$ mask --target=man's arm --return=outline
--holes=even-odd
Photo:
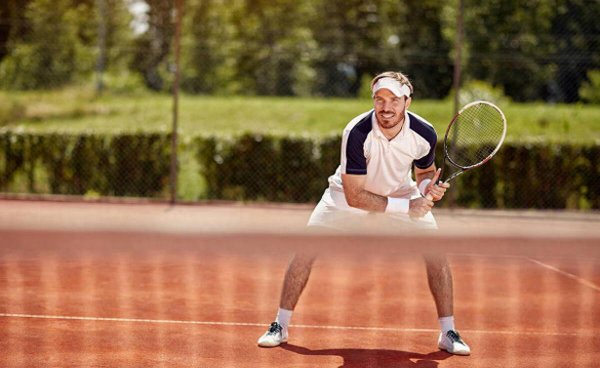
[[[381,196],[368,191],[364,189],[366,179],[366,175],[360,175],[342,174],[342,181],[346,200],[349,206],[373,212],[385,212],[388,202],[387,197]]]
[[[418,186],[422,181],[426,179],[433,179],[433,178],[436,173],[436,168],[435,163],[430,166],[424,169],[421,169],[415,166],[414,168],[415,178]]]
[[[388,207],[390,199],[386,197],[375,194],[364,189],[366,179],[366,175],[358,175],[342,174],[342,179],[346,200],[349,206],[367,211],[376,212],[404,212],[402,211],[392,211]],[[417,198],[412,200],[404,199],[393,199],[407,202],[404,213],[408,213],[411,217],[421,217],[431,210],[433,203],[429,198]]]

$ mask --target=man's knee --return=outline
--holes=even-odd
[[[317,252],[301,252],[295,254],[290,264],[290,268],[311,269],[312,265],[317,257]]]
[[[447,258],[445,254],[441,253],[428,253],[423,255],[424,260],[428,269],[433,269],[438,270],[442,269],[449,268],[449,266]]]

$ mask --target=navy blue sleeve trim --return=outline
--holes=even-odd
[[[346,172],[346,174],[361,175],[365,175],[367,174],[367,170],[365,169],[348,169],[347,167]]]
[[[429,167],[434,163],[435,159],[435,149],[437,142],[437,135],[433,127],[419,119],[415,116],[409,113],[410,123],[410,128],[426,140],[429,144],[430,148],[428,153],[424,156],[414,161],[415,166],[421,169],[425,169]]]
[[[346,174],[363,175],[367,175],[367,165],[366,158],[364,154],[364,143],[372,127],[371,118],[373,113],[369,114],[354,126],[349,133],[346,146]]]

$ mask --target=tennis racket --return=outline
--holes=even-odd
[[[444,164],[438,180],[438,184],[446,170],[455,169],[443,182],[449,182],[466,171],[481,166],[490,160],[499,150],[505,139],[507,128],[506,118],[501,110],[492,103],[485,101],[476,101],[466,105],[458,112],[449,125],[446,131],[444,141]]]

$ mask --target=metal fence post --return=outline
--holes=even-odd
[[[464,6],[464,0],[458,0],[458,5],[456,21],[455,50],[455,55],[453,79],[454,99],[454,115],[456,115],[460,108],[460,99],[461,77],[462,57],[462,53],[464,30],[463,22]],[[447,198],[450,207],[454,207],[456,202],[456,192],[451,190]],[[453,149],[456,144],[452,144]]]
[[[98,94],[102,94],[104,87],[103,75],[105,70],[106,62],[106,41],[107,29],[106,25],[107,11],[106,4],[105,0],[96,0],[96,4],[98,12],[98,54],[96,62],[96,91]]]
[[[175,37],[174,41],[175,63],[175,71],[173,87],[173,108],[171,146],[170,182],[170,203],[175,204],[177,197],[177,190],[178,160],[177,152],[178,140],[178,111],[180,68],[180,51],[181,25],[183,14],[183,0],[175,0],[176,12]]]

